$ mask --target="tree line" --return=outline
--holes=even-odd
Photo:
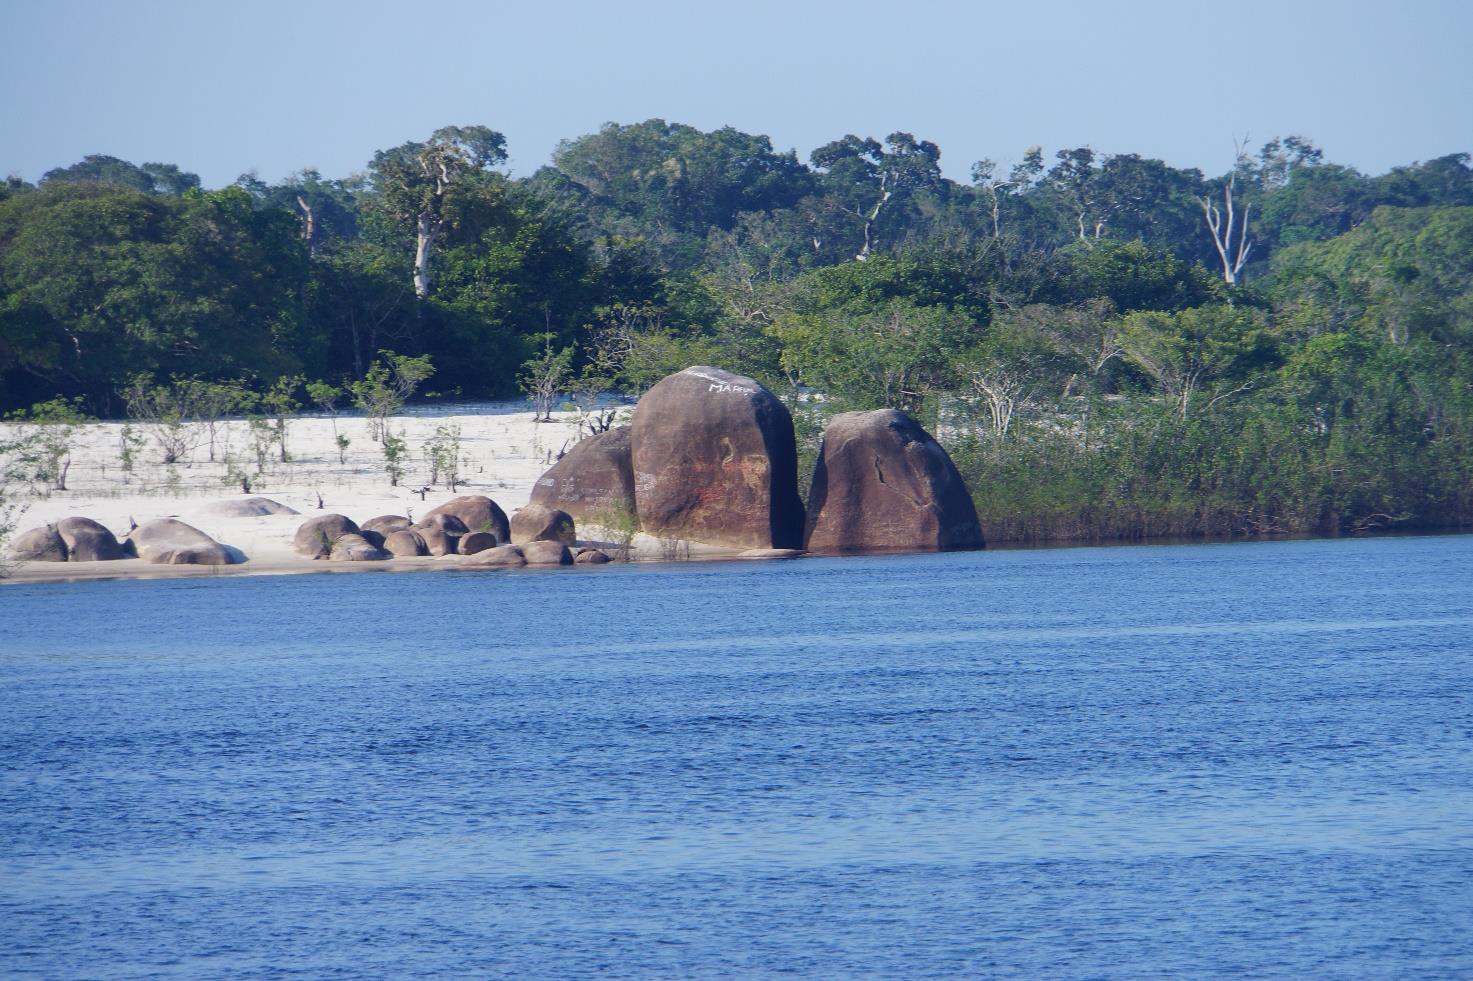
[[[762,136],[652,121],[605,128],[559,145],[550,165],[523,179],[504,174],[505,138],[485,126],[452,127],[374,155],[362,173],[335,179],[307,170],[274,185],[250,175],[212,192],[177,166],[93,156],[30,184],[11,178],[0,193],[0,409],[17,412],[58,399],[96,416],[121,415],[130,393],[227,383],[260,398],[311,400],[306,383],[347,392],[401,357],[434,366],[425,397],[500,398],[528,392],[543,416],[560,398],[639,392],[669,371],[708,362],[750,373],[790,399],[810,455],[825,412],[893,405],[914,413],[945,441],[965,473],[993,540],[1112,539],[1161,535],[1339,533],[1383,527],[1463,527],[1473,515],[1473,171],[1463,152],[1369,176],[1333,162],[1297,135],[1237,150],[1217,177],[1136,155],[1025,148],[1012,168],[978,160],[967,183],[942,175],[939,146],[906,133],[836,139],[801,161]]]

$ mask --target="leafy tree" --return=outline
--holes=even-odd
[[[1194,397],[1201,390],[1213,396],[1211,404],[1253,383],[1245,378],[1252,367],[1265,365],[1272,356],[1272,341],[1254,311],[1222,305],[1190,308],[1174,314],[1155,311],[1141,311],[1127,315],[1120,323],[1119,342],[1125,356],[1151,375],[1185,420]],[[1239,386],[1228,390],[1228,384]]]
[[[437,129],[425,143],[410,142],[376,154],[370,167],[375,188],[390,216],[412,230],[415,239],[413,277],[415,295],[422,300],[429,296],[432,283],[430,264],[433,249],[446,231],[456,223],[468,189],[474,189],[491,168],[507,159],[503,135],[484,126],[452,127]]]
[[[910,133],[896,132],[887,137],[884,145],[871,138],[860,138],[851,134],[814,150],[810,157],[811,164],[820,170],[826,187],[856,219],[863,239],[854,258],[861,261],[869,259],[874,249],[880,219],[893,204],[918,191],[936,187],[941,183],[939,146],[928,141],[917,141]]]
[[[153,194],[165,194],[177,196],[200,188],[200,179],[196,174],[185,172],[174,164],[148,163],[138,166],[117,158],[105,155],[89,155],[79,162],[68,167],[51,169],[42,176],[42,183],[101,183]]]
[[[435,373],[428,357],[413,357],[383,350],[364,378],[349,385],[355,404],[369,417],[371,437],[387,445],[388,435],[387,418],[396,413],[417,390],[421,384]]]

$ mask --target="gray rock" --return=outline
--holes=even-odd
[[[119,542],[110,530],[92,519],[80,517],[68,517],[57,523],[56,528],[67,548],[69,561],[111,561],[132,557],[131,547]]]
[[[412,523],[408,517],[399,515],[382,515],[369,519],[360,526],[360,533],[368,531],[376,532],[386,538],[392,533],[397,531],[411,528]]]
[[[420,534],[425,541],[431,555],[439,556],[457,553],[459,539],[470,531],[456,515],[443,512],[432,512],[426,518],[414,525],[412,529]]]
[[[488,567],[518,567],[527,564],[522,549],[515,545],[508,544],[494,547],[477,553],[467,558],[462,564],[469,566]]]
[[[382,547],[395,557],[413,557],[430,555],[425,539],[417,532],[407,528],[391,532],[384,540]]]
[[[231,499],[213,502],[205,509],[211,514],[227,517],[251,517],[281,514],[294,515],[299,513],[296,509],[266,498],[257,496],[241,499]]]
[[[161,518],[146,523],[134,529],[128,536],[138,556],[153,564],[191,565],[209,565],[214,566],[235,564],[237,553],[198,529],[172,518]]]
[[[538,504],[530,504],[514,513],[511,519],[511,542],[518,544],[542,540],[556,540],[571,545],[576,539],[574,519],[564,511]]]
[[[455,498],[431,510],[415,527],[419,527],[425,521],[438,515],[449,515],[458,518],[465,527],[466,532],[483,531],[496,534],[500,543],[510,542],[510,530],[506,514],[491,498],[481,495],[468,495]]]
[[[382,561],[391,558],[390,553],[371,544],[361,534],[345,534],[335,541],[330,554],[330,560],[335,562]]]
[[[343,535],[358,535],[361,529],[350,519],[340,514],[327,514],[312,518],[302,524],[294,536],[293,547],[297,553],[311,559],[325,559],[330,556],[334,545]]]
[[[557,541],[540,540],[519,545],[527,565],[571,565],[574,561],[572,553],[564,543]]]
[[[465,555],[473,555],[486,550],[497,547],[501,544],[494,533],[488,532],[471,532],[460,538],[458,545],[459,553]]]
[[[6,553],[7,558],[14,561],[62,562],[68,561],[68,549],[55,525],[49,524],[28,530],[15,538]]]
[[[574,560],[575,564],[605,564],[611,561],[611,557],[601,550],[596,548],[584,548],[579,550]]]

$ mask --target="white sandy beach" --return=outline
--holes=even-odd
[[[292,537],[300,523],[317,514],[338,512],[360,523],[377,515],[404,514],[415,519],[454,497],[471,493],[491,496],[509,515],[526,504],[536,481],[580,436],[575,412],[553,412],[554,422],[535,422],[528,402],[425,406],[390,419],[390,432],[403,435],[408,448],[404,477],[391,487],[380,444],[371,439],[368,419],[354,415],[300,417],[290,421],[286,441],[289,460],[281,463],[275,453],[258,475],[249,427],[243,419],[216,424],[215,461],[211,461],[205,424],[192,424],[196,439],[185,461],[168,467],[146,427],[134,426],[146,439],[130,474],[121,467],[122,422],[98,422],[79,427],[73,441],[66,490],[44,495],[11,486],[25,510],[18,519],[17,532],[77,515],[95,519],[122,538],[132,526],[158,517],[175,517],[245,554],[247,562],[224,567],[153,565],[137,558],[105,562],[14,562],[7,581],[117,577],[328,572],[405,571],[454,568],[463,556],[344,563],[308,560],[291,551]],[[432,487],[425,444],[440,426],[460,428],[461,481],[453,492],[443,481]],[[301,513],[236,518],[222,513],[221,502],[264,496]],[[671,558],[671,544],[637,535],[630,556],[643,559]],[[680,557],[730,555],[730,550],[682,544]],[[250,474],[250,496],[227,475],[231,466]],[[602,529],[578,528],[580,541],[602,542]],[[335,439],[339,432],[351,441],[341,463]],[[619,422],[626,422],[632,406],[621,411]]]

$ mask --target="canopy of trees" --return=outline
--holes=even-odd
[[[1473,171],[1464,152],[1370,176],[1331,162],[1303,137],[1275,138],[1214,177],[1134,154],[1024,148],[1011,168],[978,160],[967,184],[943,176],[940,147],[911,133],[840,136],[802,160],[759,135],[649,120],[564,141],[550,166],[519,180],[500,172],[506,140],[487,126],[452,126],[376,154],[361,175],[336,179],[308,170],[271,185],[250,174],[215,192],[175,165],[90,156],[31,185],[13,177],[0,186],[0,411],[60,398],[115,415],[130,384],[245,380],[263,390],[301,377],[344,388],[365,381],[383,350],[430,360],[438,395],[513,397],[534,365],[556,354],[566,388],[638,390],[690,362],[716,362],[753,374],[788,396],[810,435],[826,410],[897,405],[920,415],[957,455],[996,539],[1321,531],[1466,525],[1473,512]]]

